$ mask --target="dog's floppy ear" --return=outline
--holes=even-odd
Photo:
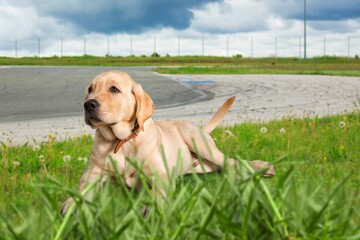
[[[145,92],[140,84],[137,84],[133,86],[132,91],[135,97],[136,101],[136,117],[139,127],[143,132],[144,130],[144,125],[145,121],[151,117],[154,111],[154,105],[153,101],[147,93]]]

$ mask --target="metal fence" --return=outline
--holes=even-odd
[[[202,36],[197,38],[181,37],[166,37],[138,35],[134,36],[125,35],[107,36],[95,36],[87,36],[83,38],[44,38],[22,39],[18,38],[8,39],[0,39],[0,56],[15,57],[35,56],[39,57],[58,56],[79,56],[84,55],[105,56],[109,55],[114,56],[149,56],[155,52],[163,56],[167,55],[172,56],[196,55],[200,56],[204,55],[209,56],[228,56],[241,55],[245,57],[297,57],[302,58],[304,55],[303,37],[269,36],[256,35],[252,36]],[[317,36],[309,36],[307,39],[307,57],[324,56],[337,56],[354,57],[360,54],[360,36],[333,34],[335,35]]]

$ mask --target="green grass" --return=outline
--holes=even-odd
[[[276,163],[277,175],[270,179],[263,179],[256,175],[249,174],[244,165],[238,169],[228,169],[219,174],[190,175],[176,179],[176,190],[169,190],[168,203],[158,207],[147,187],[137,191],[127,189],[120,179],[115,180],[116,184],[107,184],[100,194],[90,203],[76,193],[77,184],[86,165],[82,159],[89,156],[93,142],[90,136],[81,136],[57,143],[52,136],[38,148],[29,146],[9,147],[2,143],[0,168],[0,239],[212,239],[360,239],[360,177],[358,173],[360,168],[360,111],[351,114],[320,118],[286,119],[261,124],[247,123],[227,128],[219,128],[214,131],[213,135],[219,148],[227,155],[241,159],[260,159]],[[72,195],[77,201],[77,210],[64,218],[59,215],[60,203]],[[151,206],[150,214],[145,220],[141,215],[141,209],[145,206]],[[72,156],[70,162],[64,162],[66,155]],[[266,133],[259,132],[262,127],[268,128]]]
[[[314,67],[314,70],[308,70],[297,68],[292,69],[285,66],[278,67],[269,68],[261,67],[190,67],[168,68],[158,68],[154,71],[165,74],[286,74],[309,75],[318,75],[341,76],[360,76],[360,71],[356,70],[340,70],[342,69],[334,70],[316,70]]]
[[[137,57],[133,56],[129,57],[99,57],[87,55],[76,57],[26,57],[20,58],[0,57],[0,66],[16,65],[39,66],[105,66],[109,67],[132,66],[163,66],[154,70],[161,73],[176,74],[304,74],[327,75],[360,76],[360,59],[355,58],[333,57],[318,57],[305,60],[296,58],[247,58],[225,57],[203,56],[160,57],[145,57],[147,56]]]

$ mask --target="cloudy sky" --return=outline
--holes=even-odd
[[[0,0],[0,56],[32,56],[40,54],[40,56],[65,55],[81,55],[85,54],[100,55],[149,55],[155,51],[163,55],[214,55],[231,56],[239,53],[247,57],[274,56],[303,56],[304,12],[304,0],[107,0],[103,1],[87,0]],[[349,56],[360,55],[360,0],[307,0],[307,52],[308,56],[335,55]]]

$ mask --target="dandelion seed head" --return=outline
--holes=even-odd
[[[41,149],[39,145],[34,145],[32,149],[33,149],[34,152],[37,152]]]
[[[71,159],[71,155],[66,155],[63,157],[63,161],[66,163],[70,161]]]
[[[260,131],[262,134],[266,134],[268,131],[269,130],[265,127],[262,127],[260,130]]]
[[[279,131],[280,134],[285,134],[286,132],[285,128],[281,128]]]
[[[228,129],[229,130],[225,130],[225,133],[230,136],[233,137],[235,137],[233,133]]]
[[[16,161],[13,161],[13,167],[16,168],[20,165],[20,162]]]

